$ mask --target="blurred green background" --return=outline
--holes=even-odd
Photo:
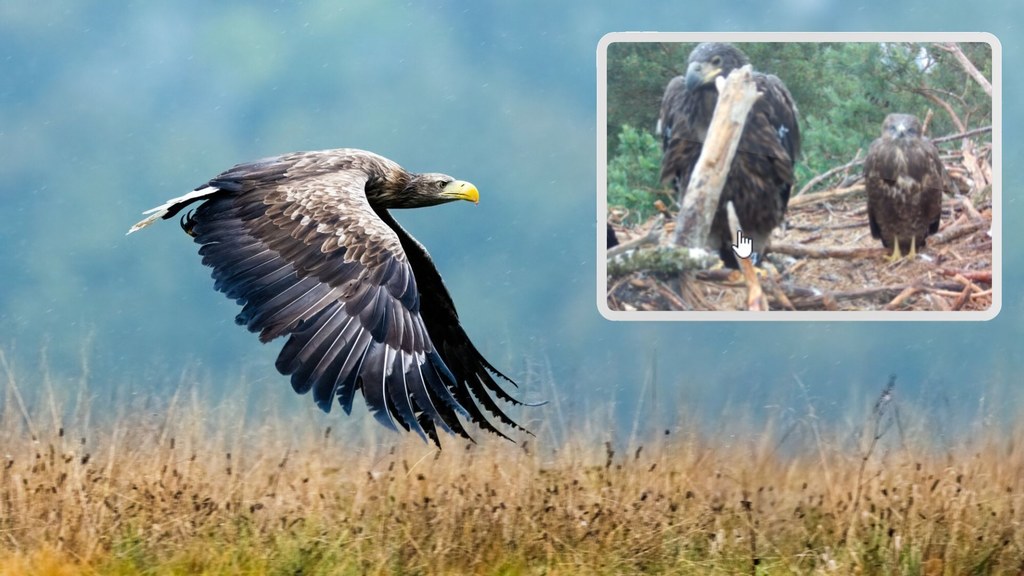
[[[988,129],[971,139],[979,148],[992,142],[993,100],[951,53],[935,47],[936,42],[911,41],[905,33],[902,41],[874,42],[735,42],[759,71],[775,75],[784,81],[798,107],[801,144],[795,171],[797,184],[791,196],[841,187],[846,177],[860,174],[860,168],[841,169],[829,177],[818,177],[858,159],[863,160],[872,141],[880,136],[882,120],[890,113],[916,114],[929,138],[948,137],[966,131]],[[643,222],[656,213],[652,199],[661,198],[668,206],[677,202],[671,186],[660,182],[663,137],[654,132],[667,79],[685,75],[688,57],[696,42],[655,42],[650,40],[612,43],[608,46],[606,151],[608,160],[608,205],[625,213],[624,223],[631,225]],[[973,42],[961,40],[956,44],[984,78],[993,78],[991,46],[975,38]],[[991,187],[965,185],[963,191],[979,206],[991,205]],[[960,150],[961,139],[939,144],[944,154]],[[949,112],[936,103],[949,106]]]
[[[175,222],[124,237],[142,211],[185,192],[234,163],[293,150],[359,146],[388,156],[413,171],[441,171],[475,183],[481,191],[481,205],[459,204],[399,213],[398,218],[430,249],[450,288],[468,332],[491,361],[524,384],[523,397],[535,400],[558,395],[565,408],[631,418],[642,391],[658,391],[660,418],[683,411],[716,417],[742,404],[757,417],[801,397],[793,376],[804,381],[825,414],[842,415],[898,374],[901,393],[935,406],[943,420],[1013,413],[1022,361],[1021,255],[1012,249],[1021,238],[1019,202],[1022,115],[1013,96],[1021,91],[1023,6],[994,0],[848,3],[828,1],[681,3],[417,2],[199,2],[157,3],[41,0],[0,3],[0,175],[4,226],[0,227],[0,347],[19,374],[33,373],[43,363],[56,383],[79,375],[88,361],[90,391],[100,397],[112,389],[158,395],[178,383],[184,366],[196,367],[212,387],[246,377],[279,394],[268,397],[281,405],[305,403],[272,368],[279,344],[264,346],[232,322],[238,306],[213,290],[209,273]],[[1005,98],[1003,148],[1004,296],[999,318],[986,323],[612,323],[600,317],[596,305],[596,47],[603,34],[631,30],[690,31],[991,31],[1002,41]],[[992,403],[993,389],[1006,396]]]

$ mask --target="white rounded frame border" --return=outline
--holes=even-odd
[[[597,114],[596,118],[597,190],[595,238],[597,250],[597,306],[603,317],[614,321],[927,321],[986,321],[995,318],[1001,310],[1002,293],[1002,48],[997,36],[986,32],[755,32],[611,32],[602,37],[597,46]],[[705,42],[709,41],[745,43],[754,42],[937,42],[982,43],[990,45],[992,57],[992,225],[990,231],[992,239],[992,306],[982,311],[773,311],[766,313],[743,311],[627,311],[611,310],[608,306],[607,245],[607,50],[611,43],[636,43]]]

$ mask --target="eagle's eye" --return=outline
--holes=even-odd
[[[444,180],[440,180],[436,182],[436,185],[439,190],[443,189],[451,182],[449,181]]]
[[[717,67],[721,66],[722,62],[722,58],[720,56],[716,55],[711,58],[711,64]]]

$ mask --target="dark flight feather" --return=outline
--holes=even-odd
[[[476,188],[441,174],[410,174],[390,160],[362,150],[343,149],[289,154],[235,166],[194,191],[150,211],[151,215],[129,231],[134,232],[160,218],[171,218],[192,202],[203,202],[181,222],[199,245],[203,263],[213,269],[214,287],[243,306],[235,319],[266,342],[287,335],[275,365],[298,393],[312,392],[315,403],[327,412],[335,400],[349,413],[356,392],[360,390],[374,416],[386,426],[411,430],[438,443],[437,428],[468,438],[460,417],[467,418],[485,430],[508,437],[489,420],[489,415],[505,426],[522,430],[494,400],[519,404],[497,381],[501,379],[515,385],[480,354],[461,326],[455,306],[426,249],[395,222],[387,209],[428,206],[459,199],[477,200]]]
[[[712,223],[709,242],[719,250],[722,261],[734,268],[737,263],[731,247],[737,231],[729,229],[725,207],[728,201],[733,201],[743,232],[752,238],[755,252],[763,254],[772,230],[782,224],[794,180],[794,168],[801,142],[796,106],[787,88],[778,77],[754,71],[753,78],[756,88],[761,94],[750,111]],[[690,53],[686,77],[675,77],[670,82],[663,97],[659,125],[663,140],[662,181],[672,183],[681,200],[701,152],[718,97],[715,80],[749,63],[745,54],[731,44],[705,43],[699,45]]]

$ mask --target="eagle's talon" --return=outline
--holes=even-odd
[[[181,227],[185,233],[192,237],[196,237],[194,230],[196,223],[195,219],[193,216],[193,210],[189,210],[187,213],[182,216],[179,222]]]

